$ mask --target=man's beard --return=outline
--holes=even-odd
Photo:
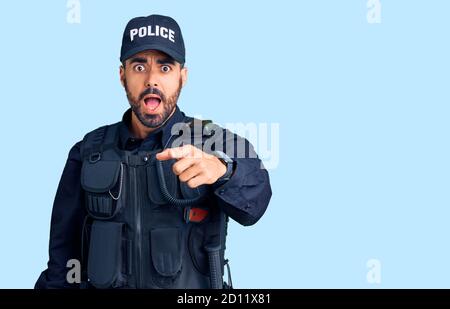
[[[127,97],[132,110],[143,125],[149,128],[157,128],[164,124],[167,120],[176,106],[182,87],[181,79],[180,77],[179,86],[176,92],[171,96],[167,97],[158,89],[153,87],[149,87],[138,96],[140,97],[135,97],[130,93],[128,88],[126,79],[124,79],[124,85]],[[160,114],[155,115],[151,115],[145,114],[142,110],[141,102],[145,96],[150,94],[156,94],[161,98],[161,102],[163,110]]]

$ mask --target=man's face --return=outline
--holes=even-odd
[[[181,68],[181,65],[166,54],[159,51],[149,50],[136,54],[125,61],[125,68],[121,66],[120,71],[120,78],[126,92],[132,110],[138,119],[145,127],[152,128],[160,127],[172,114],[177,103],[180,92],[186,81],[187,77],[187,68]]]

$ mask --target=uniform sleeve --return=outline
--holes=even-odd
[[[65,278],[69,269],[65,266],[70,259],[76,259],[81,261],[81,234],[82,226],[85,215],[82,196],[82,191],[80,181],[81,166],[80,153],[80,143],[76,143],[71,149],[59,183],[53,206],[50,231],[48,268],[42,272],[35,285],[35,289],[58,288],[78,288],[78,284],[69,284]]]
[[[268,172],[264,167],[261,161],[258,157],[251,143],[247,140],[225,129],[222,139],[224,142],[223,147],[224,151],[234,162],[234,171],[230,179],[226,182],[215,188],[214,193],[220,206],[226,214],[239,223],[245,226],[249,226],[255,224],[264,214],[268,206],[272,194]]]

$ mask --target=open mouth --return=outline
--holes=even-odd
[[[158,95],[152,94],[144,97],[144,102],[147,109],[151,111],[155,111],[159,106],[161,102],[161,98]]]

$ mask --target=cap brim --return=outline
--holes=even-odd
[[[176,51],[165,46],[161,44],[148,44],[139,46],[128,51],[123,55],[122,54],[119,61],[123,62],[132,56],[140,52],[147,50],[157,50],[165,53],[172,57],[174,59],[181,64],[185,64],[185,59],[183,55],[182,55]]]

